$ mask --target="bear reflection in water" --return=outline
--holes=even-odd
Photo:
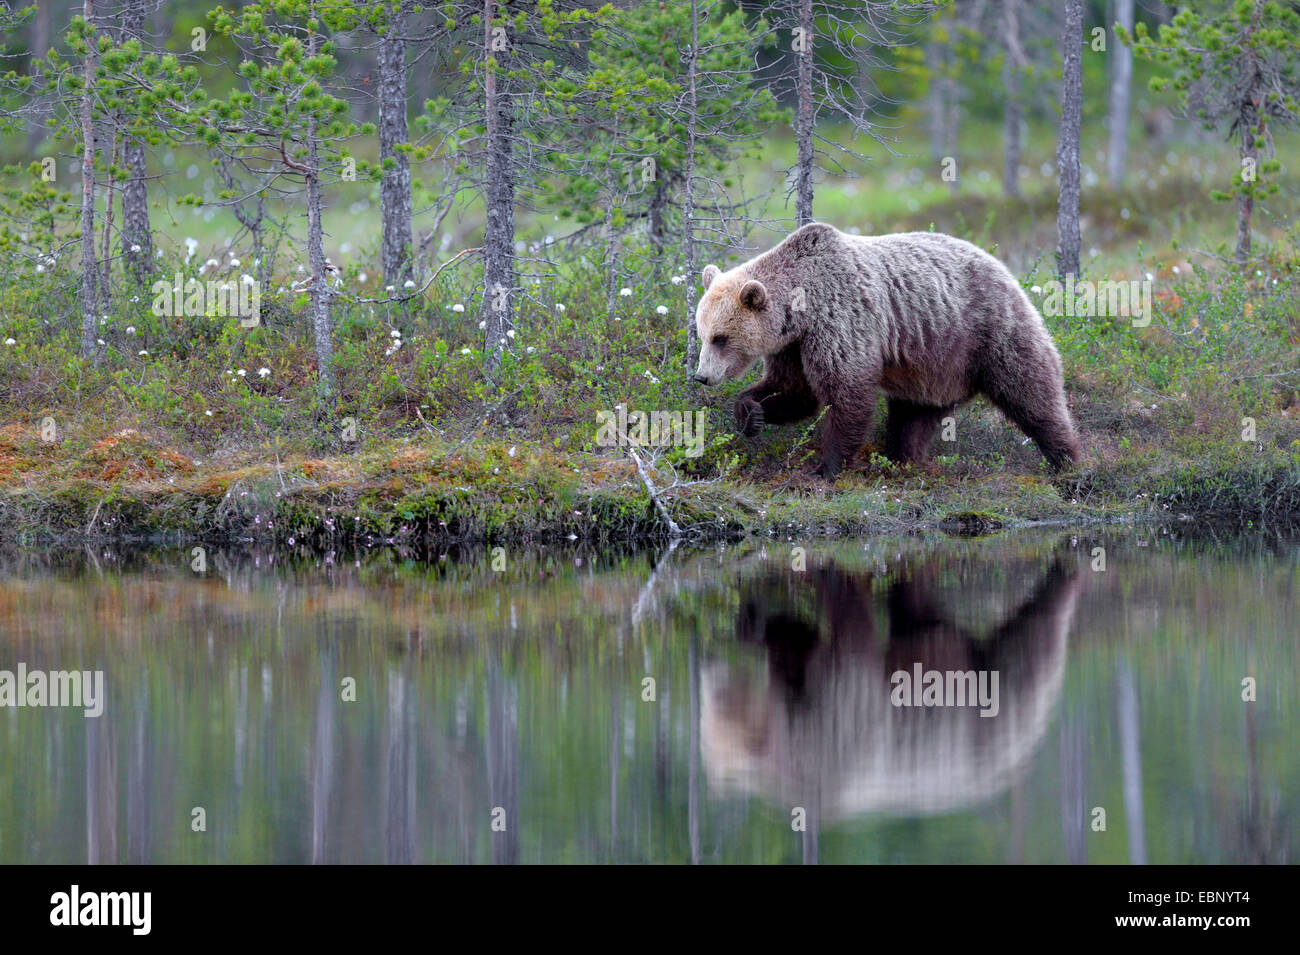
[[[787,808],[803,807],[825,821],[870,812],[915,814],[951,811],[973,806],[1006,790],[1041,743],[1062,688],[1068,634],[1083,585],[1083,571],[1055,560],[1044,573],[1006,574],[1004,568],[967,563],[957,573],[968,589],[937,583],[953,579],[951,568],[921,565],[901,568],[886,578],[832,568],[797,573],[768,571],[744,583],[736,627],[739,640],[759,649],[756,661],[707,665],[701,673],[703,761],[713,795],[756,794]],[[925,671],[997,671],[999,695],[996,715],[980,716],[980,706],[895,706],[891,701],[891,676],[899,670],[912,674],[919,663]]]

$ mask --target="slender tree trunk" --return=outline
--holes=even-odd
[[[80,102],[80,122],[83,141],[81,230],[82,272],[81,306],[82,312],[81,355],[89,358],[95,351],[98,325],[98,308],[97,289],[98,267],[96,260],[94,227],[95,185],[94,163],[96,142],[93,112],[94,88],[94,76],[98,59],[93,35],[88,41],[88,50],[85,57],[83,75],[84,86]],[[83,15],[88,24],[93,23],[93,0],[83,0]]]
[[[136,137],[127,135],[124,148],[124,164],[129,177],[122,186],[121,197],[123,219],[122,242],[127,274],[138,284],[144,284],[153,267],[153,242],[147,202],[147,168],[145,144]],[[146,11],[146,0],[127,0],[123,15],[123,34],[126,39],[134,38],[144,42]]]
[[[110,126],[107,148],[105,154],[108,168],[105,186],[105,211],[101,245],[102,255],[102,270],[100,292],[100,299],[106,306],[111,299],[112,232],[114,216],[115,180],[114,169],[117,164],[119,142],[115,126]],[[114,113],[114,123],[119,114]]]
[[[925,63],[929,76],[929,87],[927,97],[928,126],[931,160],[937,166],[947,154],[947,141],[946,120],[947,116],[946,95],[946,82],[943,75],[944,63],[944,51],[939,43],[932,41],[926,43],[924,49]]]
[[[318,383],[321,396],[328,399],[335,394],[332,347],[332,333],[329,314],[329,300],[332,293],[327,272],[323,244],[322,199],[320,183],[319,136],[318,121],[313,114],[308,120],[306,136],[308,149],[306,181],[308,193],[308,244],[309,264],[314,278],[311,286],[309,304],[318,368]],[[319,34],[311,32],[308,48],[309,56],[315,56],[319,50]]]
[[[812,80],[813,76],[813,25],[812,0],[800,0],[799,26],[802,31],[802,48],[797,52],[798,74],[796,129],[797,151],[797,180],[796,203],[797,225],[801,227],[813,220],[813,177],[815,156],[813,135],[814,113]]]
[[[51,46],[50,10],[52,3],[37,3],[31,26],[31,56],[33,60],[43,58]],[[41,105],[33,114],[28,127],[27,143],[29,153],[35,153],[45,138],[47,130],[43,122],[46,112],[43,99]],[[29,75],[36,75],[33,66],[29,64]]]
[[[486,222],[484,244],[485,267],[483,308],[485,332],[484,371],[490,377],[494,377],[499,367],[507,331],[513,327],[513,292],[515,281],[514,238],[514,177],[512,146],[512,107],[505,86],[510,52],[508,35],[502,49],[494,49],[493,24],[496,0],[484,0],[485,60],[485,93],[484,103],[487,151],[486,164]]]
[[[1065,0],[1062,42],[1063,74],[1061,97],[1061,115],[1057,149],[1057,164],[1059,181],[1057,271],[1060,276],[1078,275],[1081,240],[1079,225],[1079,211],[1081,178],[1080,165],[1080,145],[1082,98],[1082,0]]]
[[[411,278],[412,220],[411,182],[408,156],[397,147],[408,142],[406,53],[405,44],[406,13],[403,5],[391,14],[386,32],[379,42],[378,58],[379,88],[379,133],[381,161],[394,160],[393,168],[384,172],[381,187],[382,241],[383,268],[387,283],[398,287]]]
[[[1245,171],[1248,166],[1254,176],[1258,176],[1258,144],[1257,129],[1261,127],[1259,109],[1262,99],[1262,88],[1264,84],[1254,46],[1248,42],[1247,70],[1243,85],[1247,91],[1238,117],[1241,134],[1241,187],[1238,191],[1238,215],[1235,259],[1238,266],[1245,267],[1251,256],[1251,229],[1255,192],[1255,179],[1245,180]],[[1251,26],[1247,37],[1252,40],[1259,27],[1263,9],[1263,0],[1255,0]]]
[[[695,321],[697,271],[694,237],[694,178],[696,155],[696,139],[698,120],[698,93],[697,84],[698,62],[698,28],[699,0],[691,0],[691,44],[687,65],[687,147],[684,159],[683,231],[684,274],[685,279],[687,340],[685,359],[685,368],[687,377],[694,373],[698,359],[698,334]]]
[[[1021,130],[1022,124],[1021,83],[1022,71],[1025,61],[1019,38],[1019,0],[1004,0],[1005,30],[1004,89],[1005,94],[1003,190],[1008,197],[1020,196],[1019,171],[1021,156]]]
[[[1238,266],[1245,266],[1250,259],[1252,246],[1251,230],[1254,202],[1254,191],[1249,189],[1238,192],[1238,211],[1235,259]],[[1253,169],[1258,167],[1258,154],[1255,130],[1256,117],[1252,112],[1242,126],[1242,143],[1241,148],[1242,166],[1243,170],[1248,163]]]
[[[1132,75],[1132,49],[1125,44],[1114,44],[1111,63],[1112,69],[1110,91],[1109,120],[1108,178],[1112,187],[1119,187],[1123,181],[1127,165],[1129,112]],[[1116,22],[1126,30],[1131,32],[1134,25],[1134,0],[1116,0]]]
[[[308,203],[308,243],[309,263],[314,279],[312,283],[309,302],[318,368],[318,380],[322,397],[331,398],[335,391],[332,349],[332,335],[329,313],[329,300],[332,290],[329,283],[323,246],[322,202],[319,175],[318,122],[313,116],[308,122],[307,134],[309,171],[307,175]]]

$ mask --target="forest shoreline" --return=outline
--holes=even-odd
[[[572,455],[485,442],[451,450],[407,442],[359,454],[197,463],[131,432],[106,455],[101,441],[95,452],[29,471],[11,456],[0,467],[0,542],[21,546],[101,542],[205,542],[326,552],[378,546],[412,546],[431,550],[453,545],[577,543],[603,545],[654,544],[673,539],[665,513],[688,542],[711,543],[745,539],[831,539],[916,531],[974,535],[1024,527],[1176,522],[1247,528],[1263,522],[1300,523],[1300,470],[1209,460],[1192,469],[1118,473],[1114,466],[1086,465],[1060,476],[1015,474],[954,477],[930,468],[891,472],[874,461],[847,473],[832,487],[797,468],[752,479],[741,473],[656,490],[661,512],[628,457]]]

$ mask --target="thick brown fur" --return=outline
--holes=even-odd
[[[734,408],[741,433],[753,437],[763,425],[802,421],[829,405],[818,472],[830,480],[860,450],[869,435],[880,390],[888,400],[886,453],[896,461],[922,461],[944,415],[982,393],[1036,443],[1054,470],[1079,459],[1080,446],[1066,403],[1061,360],[1044,323],[1015,278],[997,259],[964,240],[937,233],[909,233],[872,237],[851,236],[817,222],[799,229],[775,248],[725,273],[710,265],[703,272],[705,290],[695,315],[702,350],[695,379],[711,386],[742,375],[760,358],[765,363],[762,381],[741,393]]]

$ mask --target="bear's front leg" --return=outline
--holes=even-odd
[[[741,434],[748,439],[754,437],[759,433],[765,422],[765,415],[760,399],[754,395],[755,389],[751,389],[741,394],[734,406],[734,413],[737,426]]]
[[[822,461],[814,473],[824,478],[829,482],[833,482],[845,463],[851,460],[863,446],[872,424],[875,399],[875,388],[870,388],[868,398],[859,394],[848,400],[838,396],[833,402],[827,416],[827,421],[822,441]]]

